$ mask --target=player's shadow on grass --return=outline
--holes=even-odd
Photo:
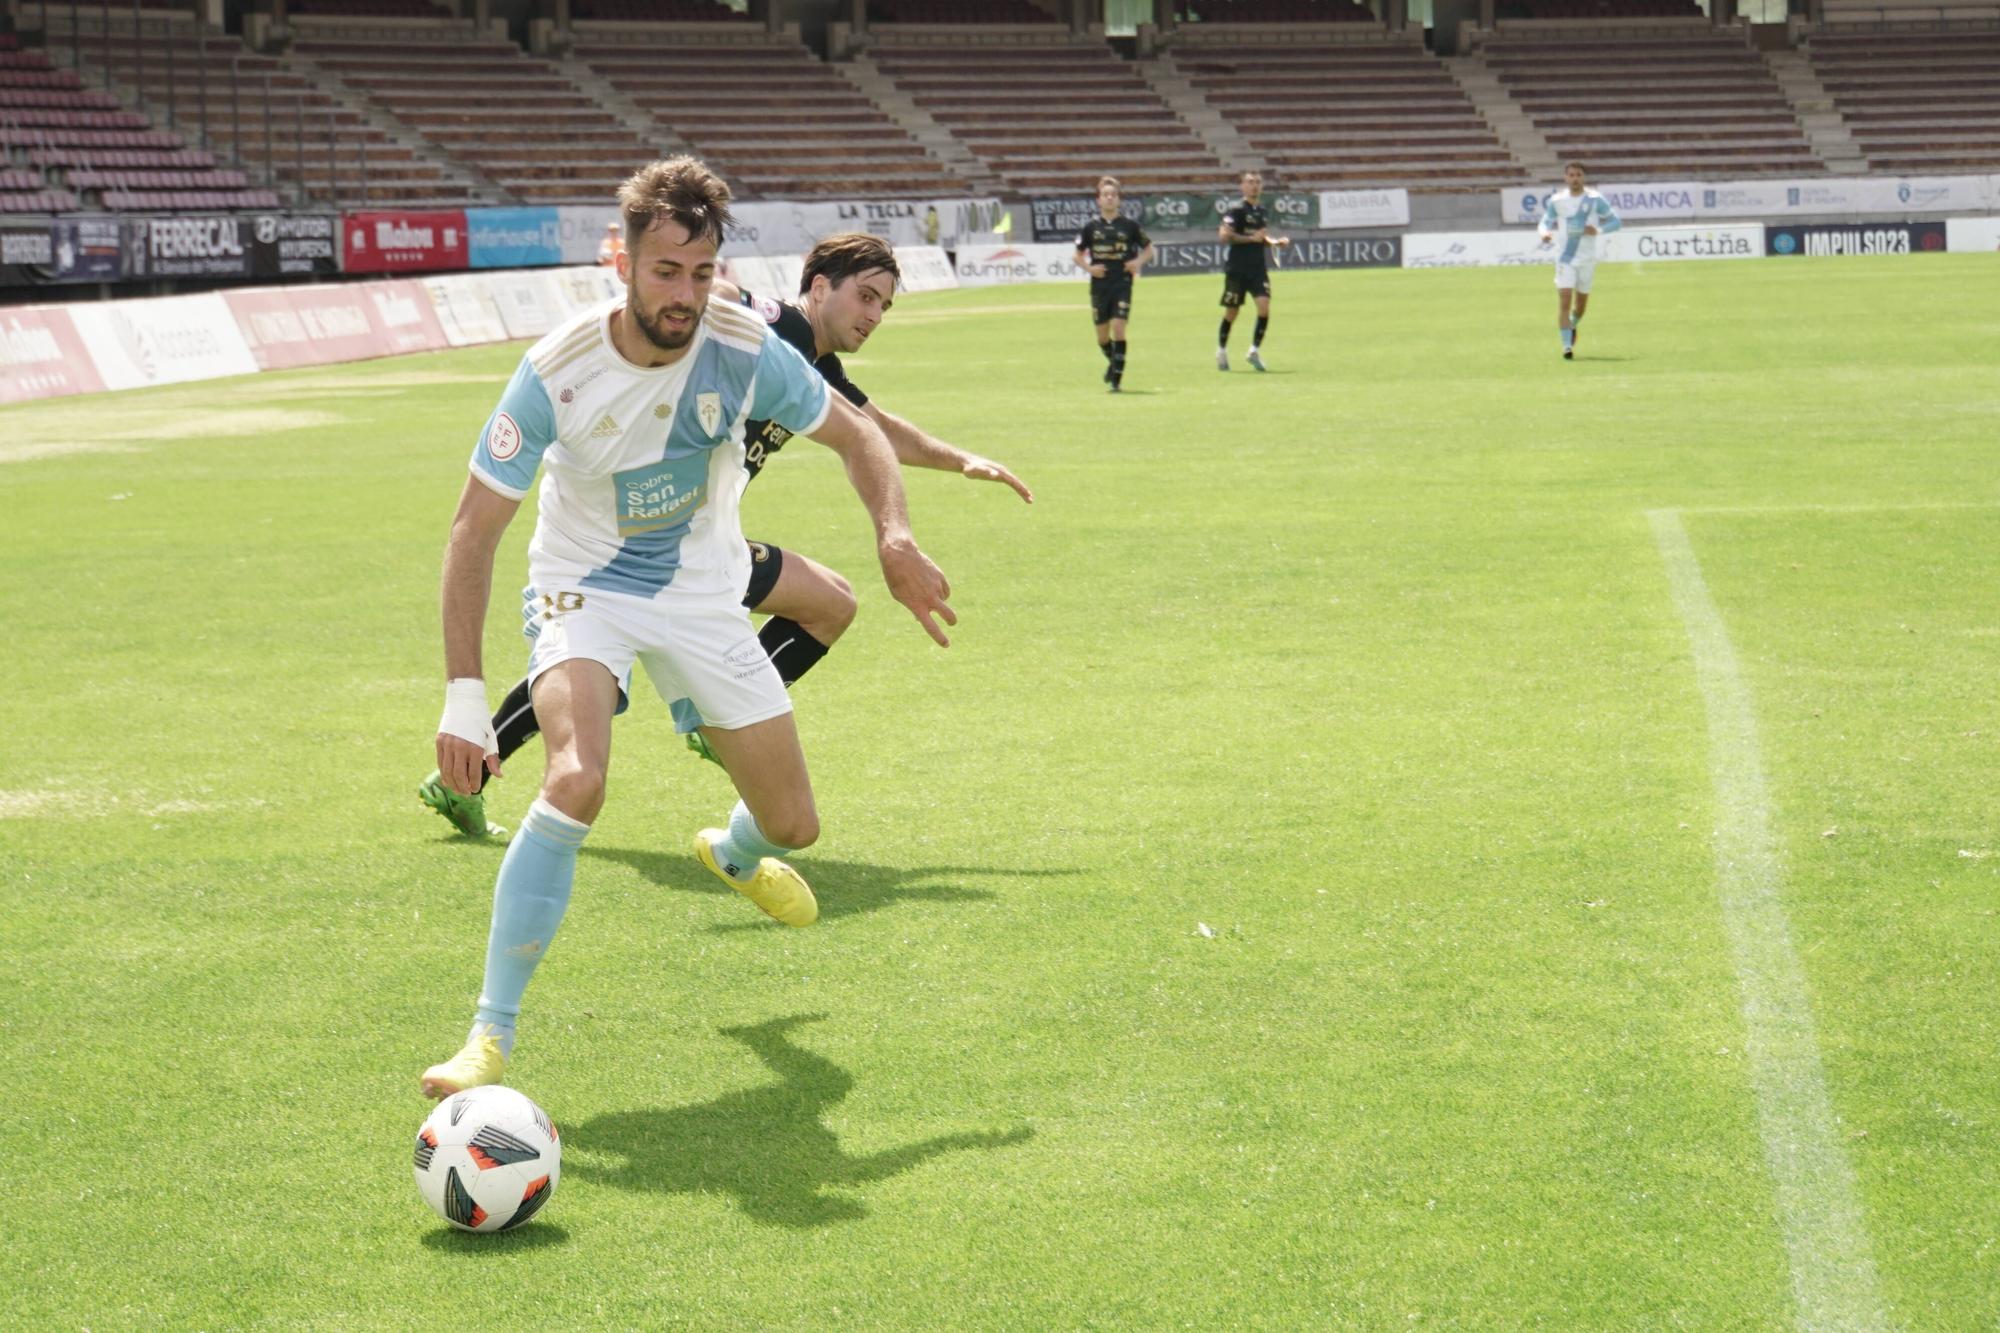
[[[1047,877],[1076,873],[1064,869],[1034,870],[955,866],[922,867],[904,870],[875,865],[815,859],[797,862],[817,896],[822,920],[873,912],[903,902],[962,903],[995,901],[996,893],[951,882],[954,878],[972,876]],[[583,854],[623,863],[657,885],[674,890],[735,898],[735,893],[699,864],[692,854],[585,845]],[[710,927],[717,931],[761,929],[771,924],[752,908],[750,920]]]
[[[950,1134],[858,1157],[847,1153],[822,1118],[852,1090],[854,1077],[833,1062],[792,1042],[788,1030],[825,1015],[794,1015],[751,1026],[723,1028],[722,1033],[744,1043],[780,1081],[688,1106],[607,1113],[565,1130],[565,1144],[576,1154],[564,1174],[626,1189],[733,1196],[747,1215],[760,1222],[794,1228],[818,1227],[866,1217],[868,1208],[844,1192],[898,1175],[945,1153],[1018,1145],[1032,1137],[1031,1128]]]

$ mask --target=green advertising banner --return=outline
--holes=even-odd
[[[1123,201],[1123,215],[1137,219],[1148,232],[1211,231],[1219,225],[1223,212],[1241,196],[1186,193],[1127,195]],[[1097,212],[1094,198],[1080,195],[1060,198],[1038,198],[1032,201],[1034,238],[1038,241],[1073,241],[1079,228]],[[1260,197],[1272,230],[1282,235],[1293,229],[1314,229],[1321,225],[1319,196],[1314,193],[1267,191]]]

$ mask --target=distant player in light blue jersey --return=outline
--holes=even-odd
[[[1598,255],[1597,236],[1618,230],[1623,224],[1602,194],[1586,185],[1584,164],[1572,161],[1565,168],[1565,187],[1548,195],[1539,226],[1543,248],[1560,243],[1556,271],[1559,306],[1558,327],[1564,359],[1573,359],[1577,323],[1583,317],[1589,298]]]
[[[727,825],[695,835],[701,864],[778,921],[801,927],[817,919],[817,903],[804,879],[779,857],[816,841],[819,818],[788,695],[741,602],[752,559],[737,518],[746,472],[745,421],[767,419],[834,449],[874,523],[882,572],[892,594],[942,646],[954,617],[944,576],[916,545],[909,526],[895,453],[881,429],[844,399],[757,314],[711,295],[731,192],[699,162],[683,157],[642,167],[618,192],[627,243],[616,264],[627,291],[561,325],[527,352],[474,449],[443,564],[442,604],[448,685],[435,745],[442,782],[463,796],[478,791],[482,770],[498,771],[480,652],[496,545],[539,470],[541,477],[524,610],[533,703],[547,749],[544,781],[499,869],[482,988],[469,1039],[453,1059],[425,1070],[420,1085],[433,1098],[502,1079],[524,991],[567,908],[579,849],[603,803],[614,714],[623,707],[635,665],[647,673],[683,733],[702,727],[741,796]]]

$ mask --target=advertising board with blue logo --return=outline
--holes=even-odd
[[[563,228],[556,207],[522,207],[518,208],[471,208],[465,213],[468,236],[468,263],[474,268],[506,268],[560,265],[564,262]]]
[[[2000,175],[1787,179],[1709,182],[1694,181],[1594,184],[1625,220],[1698,220],[1726,218],[1822,215],[1889,216],[1908,213],[1987,212],[2000,208]],[[1512,223],[1537,223],[1548,190],[1560,188],[1553,181],[1547,187],[1502,189],[1499,193],[1502,221]]]

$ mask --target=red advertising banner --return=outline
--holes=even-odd
[[[243,290],[223,294],[261,369],[270,370],[361,360],[445,347],[447,341],[428,300],[416,282],[397,280],[379,283]]]
[[[463,210],[415,212],[403,211],[350,212],[342,217],[342,269],[347,272],[408,272],[467,269],[469,265],[467,220]]]
[[[104,386],[67,310],[56,307],[25,307],[0,310],[0,404],[102,391]]]
[[[391,280],[366,284],[361,288],[366,294],[388,355],[443,349],[450,345],[432,302],[420,282],[413,280]]]

